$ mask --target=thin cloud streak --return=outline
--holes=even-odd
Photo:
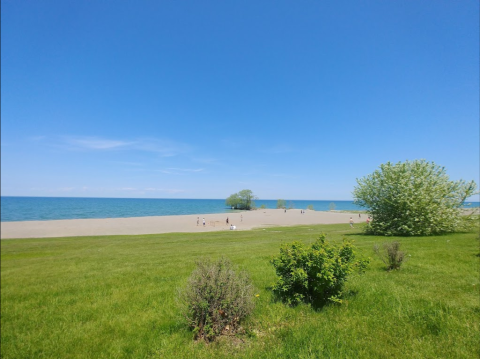
[[[201,168],[191,169],[193,168],[164,168],[166,169],[158,170],[158,172],[163,173],[169,175],[181,175],[189,173],[197,173],[205,171],[205,169]]]
[[[116,140],[112,140],[95,137],[65,137],[63,141],[73,149],[99,150],[108,150],[131,146],[135,142],[129,142]]]
[[[67,136],[62,138],[63,144],[68,146],[67,149],[72,150],[97,150],[101,151],[114,150],[132,150],[156,153],[164,157],[170,157],[185,153],[190,151],[190,145],[185,144],[169,140],[157,139],[139,139],[127,141],[123,140],[109,139],[98,137],[71,137]]]

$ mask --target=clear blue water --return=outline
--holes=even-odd
[[[53,197],[1,197],[1,222],[16,221],[43,220],[101,218],[116,218],[197,214],[228,213],[233,211],[225,205],[225,200],[219,199],[142,199],[120,198],[75,198]],[[288,208],[305,209],[312,204],[315,210],[325,211],[329,209],[330,205],[333,201],[336,210],[357,210],[362,209],[349,201],[285,200]],[[256,207],[264,206],[271,209],[276,208],[277,200],[255,200]]]
[[[54,197],[1,197],[1,222],[16,221],[43,220],[74,219],[99,218],[115,218],[195,214],[228,213],[233,211],[225,205],[225,200],[219,199],[142,199],[120,198],[76,198]],[[287,208],[306,209],[309,205],[313,205],[314,209],[320,211],[326,211],[330,209],[331,202],[335,204],[335,210],[363,210],[351,201],[319,200],[286,200]],[[255,200],[256,207],[264,206],[271,209],[276,208],[277,200]],[[480,202],[472,202],[471,207],[480,207]]]

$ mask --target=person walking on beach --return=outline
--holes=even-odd
[[[203,223],[203,227],[205,227],[205,218],[202,218]]]
[[[197,217],[197,227],[199,224],[199,217]]]
[[[229,223],[229,219],[227,216],[226,221],[227,226]]]
[[[355,227],[353,225],[354,221],[353,223],[353,219],[351,216],[349,222],[350,223],[350,227],[353,228]]]

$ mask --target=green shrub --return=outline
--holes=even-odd
[[[314,210],[314,206],[311,204],[307,206],[307,209],[310,210]]]
[[[405,252],[400,251],[400,244],[397,240],[389,243],[384,243],[381,250],[379,245],[377,244],[374,245],[374,251],[385,264],[387,266],[387,270],[400,269],[402,263],[406,261],[407,257]]]
[[[281,246],[279,255],[272,258],[271,262],[275,268],[278,280],[273,287],[274,292],[281,297],[283,301],[291,305],[295,305],[301,302],[310,303],[316,305],[323,305],[329,301],[340,303],[343,288],[349,274],[357,270],[362,273],[369,263],[369,259],[356,259],[356,249],[351,242],[344,240],[341,246],[332,246],[326,241],[326,237],[323,233],[309,248],[299,242],[295,242]]]
[[[197,262],[197,267],[189,278],[187,286],[179,295],[182,311],[189,324],[193,329],[196,339],[203,339],[208,342],[213,340],[219,335],[226,333],[232,334],[238,330],[241,320],[251,313],[254,308],[254,289],[246,272],[242,271],[235,271],[229,259],[222,258],[215,262],[204,260]]]

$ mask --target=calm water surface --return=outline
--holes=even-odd
[[[120,198],[77,198],[55,197],[1,197],[1,221],[55,220],[64,219],[113,218],[178,215],[224,213],[233,211],[225,205],[225,200],[221,199],[142,199]],[[311,200],[286,200],[287,208],[306,209],[311,204],[315,210],[328,211],[332,205],[337,210],[362,210],[351,201],[337,201],[331,200],[327,201]],[[255,200],[256,207],[264,206],[271,209],[276,208],[277,200]]]

